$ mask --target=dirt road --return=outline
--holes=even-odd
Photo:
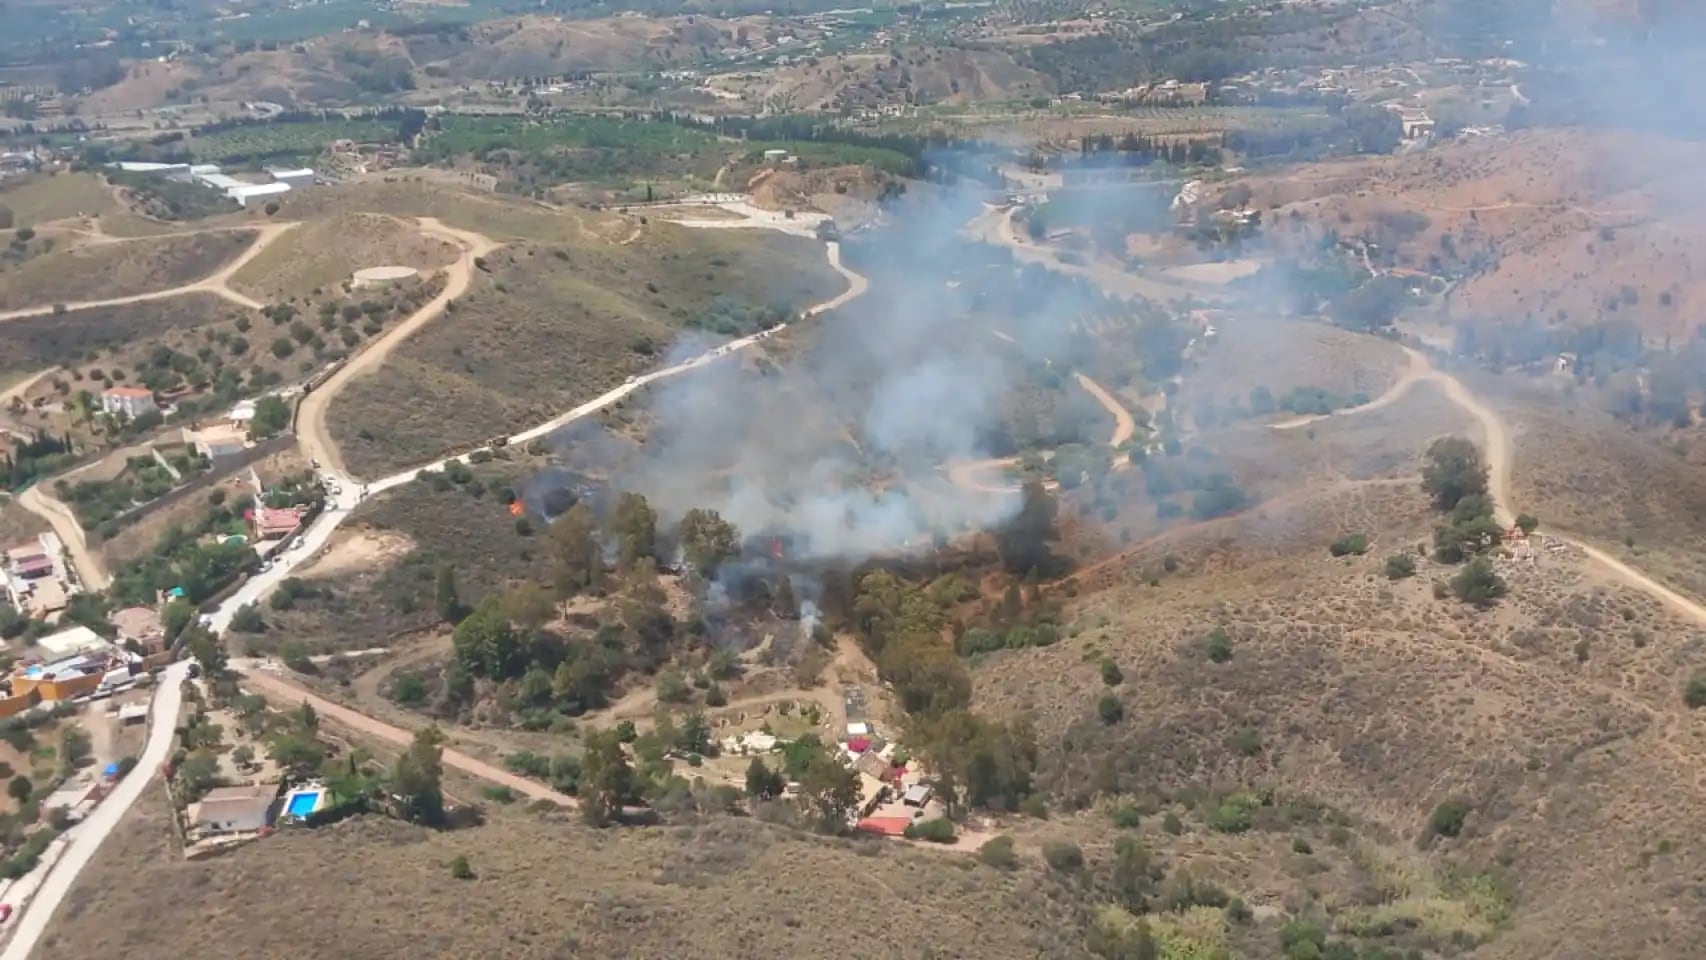
[[[1514,526],[1516,514],[1511,486],[1512,451],[1507,429],[1498,414],[1455,377],[1432,366],[1420,352],[1404,347],[1410,362],[1401,376],[1380,398],[1362,406],[1328,415],[1340,417],[1373,410],[1394,402],[1418,382],[1437,383],[1451,401],[1475,420],[1482,434],[1483,452],[1488,468],[1488,489],[1495,502],[1495,520],[1503,527]],[[1575,546],[1612,578],[1627,586],[1648,594],[1676,612],[1706,626],[1706,606],[1679,593],[1599,548],[1578,539],[1548,531],[1549,535]],[[1289,429],[1326,418],[1312,417],[1273,425],[1273,429]]]
[[[53,314],[62,305],[67,311],[123,305],[170,298],[196,293],[210,293],[250,309],[262,309],[265,305],[230,288],[228,282],[232,275],[257,256],[282,235],[297,226],[296,222],[266,224],[255,228],[256,238],[249,248],[211,275],[192,283],[164,290],[109,299],[41,305],[0,312],[0,321]],[[172,236],[194,235],[193,231]]]
[[[1118,447],[1129,441],[1135,434],[1135,422],[1130,412],[1111,393],[1085,374],[1080,372],[1073,374],[1079,385],[1102,405],[1115,420],[1115,430],[1109,441],[1109,446]]]
[[[1433,370],[1421,354],[1407,347],[1402,347],[1406,354],[1408,363],[1394,382],[1382,395],[1367,403],[1326,414],[1305,415],[1270,424],[1270,430],[1292,430],[1330,418],[1371,412],[1389,405],[1402,397],[1416,383],[1428,378]]]
[[[99,555],[89,548],[83,529],[70,508],[63,502],[44,493],[42,483],[36,483],[15,498],[18,505],[48,522],[64,545],[80,580],[86,590],[97,591],[106,589],[111,584],[111,577]]]
[[[148,720],[148,739],[135,767],[87,817],[67,831],[68,846],[24,904],[17,903],[17,885],[7,897],[21,913],[12,924],[11,938],[0,956],[0,960],[26,960],[46,930],[55,913],[87,863],[138,798],[154,781],[155,774],[170,755],[181,701],[182,684],[190,662],[183,660],[166,668],[156,688]]]
[[[287,678],[271,672],[254,663],[234,664],[242,684],[254,692],[285,706],[308,702],[322,718],[362,734],[406,748],[413,741],[414,731],[388,724],[321,697],[295,684]],[[489,782],[507,787],[516,793],[532,800],[547,800],[565,807],[577,807],[575,799],[532,780],[519,776],[450,748],[442,750],[442,759],[445,766]]]
[[[448,303],[466,292],[471,282],[475,259],[489,253],[500,245],[483,235],[450,227],[433,218],[421,218],[418,222],[423,233],[462,246],[463,254],[446,269],[446,284],[441,292],[381,337],[373,341],[316,389],[303,398],[299,411],[297,428],[300,444],[305,454],[340,474],[344,473],[343,462],[327,426],[326,417],[330,403],[349,382],[380,365],[397,345],[443,313]]]

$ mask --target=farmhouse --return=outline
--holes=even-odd
[[[109,414],[121,414],[131,419],[136,419],[144,414],[158,410],[152,391],[142,387],[124,386],[115,386],[104,391],[102,395],[102,411]]]
[[[191,804],[188,809],[190,830],[205,834],[248,832],[263,829],[268,825],[271,808],[277,797],[277,785],[257,784],[248,786],[215,788],[207,793],[199,802]]]
[[[230,423],[220,423],[198,430],[187,428],[183,429],[183,440],[194,448],[197,454],[210,460],[241,454],[245,447],[247,440],[246,431]]]
[[[134,647],[146,653],[154,653],[164,648],[165,633],[160,614],[151,607],[135,606],[116,611],[108,618],[115,628],[120,642]]]

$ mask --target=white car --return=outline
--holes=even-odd
[[[625,379],[624,383],[627,385],[631,385],[636,383],[638,379],[637,376],[630,375]]]

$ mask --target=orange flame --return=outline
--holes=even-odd
[[[508,507],[509,514],[514,517],[519,517],[523,516],[525,512],[525,508],[523,504],[520,500],[515,500],[510,503]]]

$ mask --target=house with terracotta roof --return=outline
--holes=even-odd
[[[165,634],[160,614],[154,608],[143,606],[133,606],[116,611],[108,618],[115,628],[120,644],[131,645],[145,653],[154,653],[164,648]]]
[[[252,512],[252,519],[258,540],[272,540],[285,538],[295,533],[301,525],[305,510],[299,506],[284,508],[274,508],[262,506]]]
[[[102,410],[109,414],[121,414],[131,419],[135,419],[146,413],[158,411],[158,407],[152,391],[142,387],[126,386],[114,386],[102,392]]]

